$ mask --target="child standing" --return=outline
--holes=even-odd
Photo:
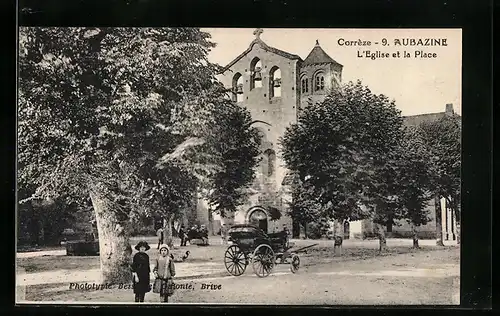
[[[175,266],[173,260],[171,256],[169,247],[165,244],[160,246],[160,254],[156,260],[154,269],[153,269],[156,279],[154,284],[153,291],[160,294],[160,302],[168,302],[168,297],[173,295],[174,289],[173,277],[175,276]]]
[[[133,275],[133,289],[135,296],[135,302],[144,302],[145,293],[150,292],[150,273],[149,256],[145,252],[151,248],[146,241],[140,241],[134,248],[139,251],[134,255],[132,264],[131,268]]]

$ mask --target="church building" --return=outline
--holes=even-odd
[[[232,219],[219,219],[215,214],[213,220],[213,230],[217,233],[220,220],[232,223],[255,223],[267,232],[281,231],[285,224],[291,231],[293,226],[291,218],[286,215],[287,199],[283,184],[286,173],[285,164],[279,153],[278,140],[284,133],[287,126],[297,121],[297,115],[302,107],[306,105],[310,98],[314,103],[322,100],[329,92],[340,84],[343,66],[330,57],[317,42],[305,60],[298,56],[267,45],[260,37],[263,29],[258,29],[253,33],[256,37],[250,44],[248,48],[226,66],[218,79],[232,91],[232,99],[250,111],[256,127],[262,135],[261,149],[262,157],[250,195],[248,203],[240,207]],[[207,204],[200,201],[198,214],[204,217],[208,216]],[[281,215],[280,219],[274,218],[271,210],[278,210]]]
[[[296,122],[299,111],[310,102],[321,102],[331,90],[336,88],[341,84],[343,66],[327,54],[317,41],[305,59],[297,55],[269,46],[261,38],[262,28],[254,31],[255,38],[246,50],[224,67],[219,79],[227,88],[231,89],[231,99],[250,110],[256,128],[262,134],[261,151],[262,159],[256,171],[256,179],[250,189],[248,203],[242,205],[232,218],[223,218],[209,214],[207,202],[198,200],[197,215],[199,222],[208,224],[214,234],[218,232],[221,224],[253,223],[269,233],[282,230],[284,226],[288,227],[297,238],[300,233],[300,227],[294,224],[287,214],[287,203],[290,199],[286,189],[288,179],[286,166],[280,155],[278,141],[284,134],[287,126]],[[340,225],[343,229],[344,238],[366,238],[373,229],[368,221],[346,222]],[[433,230],[433,220],[425,229]],[[397,226],[393,228],[388,227],[388,232],[397,230]],[[406,118],[408,123],[419,119]],[[277,210],[281,216],[275,216]]]

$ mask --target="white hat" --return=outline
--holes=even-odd
[[[162,244],[159,249],[160,252],[163,248],[166,248],[168,253],[169,251],[170,253],[170,249],[167,244]]]

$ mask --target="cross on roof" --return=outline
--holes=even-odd
[[[262,28],[258,28],[252,33],[257,37],[255,38],[260,39],[260,35],[264,32]]]

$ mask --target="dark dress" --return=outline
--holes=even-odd
[[[136,272],[140,281],[137,283],[133,280],[133,289],[134,293],[138,294],[142,294],[146,293],[150,291],[150,271],[149,256],[145,253],[139,252],[134,255],[133,260],[132,267],[132,272]]]
[[[181,240],[181,246],[186,246],[186,241],[187,237],[186,234],[187,236],[185,229],[181,227],[179,231],[179,236]]]

